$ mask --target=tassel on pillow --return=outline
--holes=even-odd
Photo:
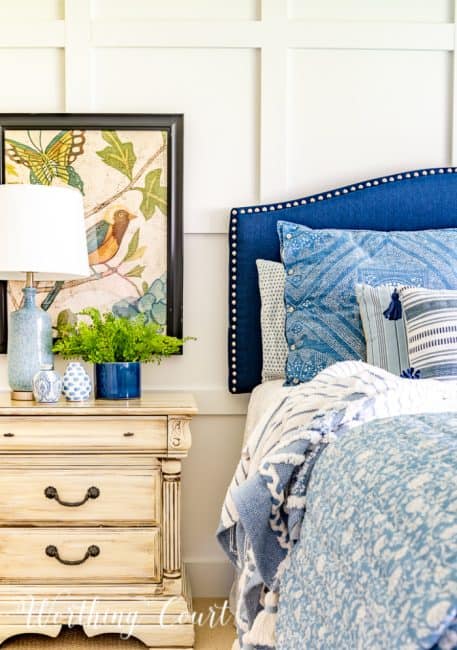
[[[416,369],[413,367],[406,369],[401,372],[401,376],[402,378],[411,379],[420,379],[421,377],[421,371],[420,369]]]
[[[275,632],[278,598],[278,593],[269,590],[265,597],[264,609],[258,613],[254,621],[251,629],[243,638],[243,644],[275,648],[276,644]]]
[[[400,320],[402,317],[402,307],[399,294],[395,288],[391,296],[391,301],[387,309],[383,313],[386,319],[391,320]]]

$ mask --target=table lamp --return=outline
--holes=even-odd
[[[90,276],[84,220],[82,195],[78,190],[66,187],[20,184],[0,185],[0,280],[26,280],[23,304],[19,309],[10,314],[8,333],[8,375],[13,399],[24,400],[33,399],[32,378],[41,367],[52,364],[52,329],[50,315],[35,304],[36,290],[34,280],[66,280]]]

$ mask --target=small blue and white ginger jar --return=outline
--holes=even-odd
[[[58,373],[54,370],[52,365],[42,365],[40,370],[34,375],[32,382],[33,395],[36,402],[41,403],[53,403],[58,402],[62,393],[62,379]]]
[[[92,388],[90,379],[82,364],[78,362],[72,362],[68,364],[63,377],[63,393],[68,401],[83,401],[89,398]]]

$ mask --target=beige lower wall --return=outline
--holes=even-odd
[[[193,445],[189,458],[184,462],[183,477],[183,552],[185,561],[190,565],[190,572],[193,594],[200,597],[213,596],[226,597],[233,572],[215,538],[222,503],[240,454],[244,423],[244,416],[199,416],[194,419],[192,427]]]

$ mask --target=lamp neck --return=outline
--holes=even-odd
[[[36,290],[34,287],[27,287],[27,286],[23,289],[24,299],[24,307],[26,308],[35,306],[35,302]]]
[[[26,288],[33,288],[34,284],[34,273],[32,272],[26,272]]]

